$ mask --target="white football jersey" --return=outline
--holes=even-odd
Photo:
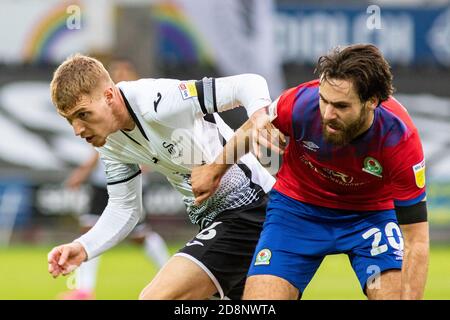
[[[205,78],[199,81],[183,81],[171,79],[144,79],[117,84],[136,125],[132,131],[119,131],[108,136],[106,144],[98,150],[106,168],[107,182],[109,186],[129,181],[140,173],[139,165],[143,164],[165,175],[170,183],[183,195],[189,216],[192,222],[203,227],[209,224],[220,212],[245,206],[257,200],[270,190],[275,181],[268,171],[264,169],[252,154],[248,154],[241,158],[239,164],[232,166],[222,178],[219,188],[213,196],[199,206],[195,206],[190,179],[191,170],[194,166],[212,162],[222,150],[225,141],[231,138],[233,131],[220,117],[217,113],[239,106],[244,106],[249,116],[255,111],[271,103],[265,79],[252,73],[223,78]],[[108,187],[110,198],[116,192],[116,188]]]

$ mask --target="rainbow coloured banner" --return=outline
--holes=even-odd
[[[212,58],[205,45],[201,40],[198,32],[195,31],[193,26],[179,7],[172,3],[164,3],[152,6],[152,17],[156,24],[157,36],[159,43],[160,53],[164,55],[163,60],[181,61],[190,63],[211,64]]]
[[[27,40],[23,53],[23,59],[27,62],[46,62],[51,61],[52,51],[60,41],[61,38],[71,32],[76,32],[76,30],[72,30],[67,27],[67,20],[70,14],[67,12],[67,8],[72,5],[80,6],[79,1],[72,1],[68,2],[65,2],[51,9],[42,17],[38,20],[33,28],[31,33]]]

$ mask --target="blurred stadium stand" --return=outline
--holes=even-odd
[[[183,1],[64,1],[44,0],[38,5],[32,0],[15,1],[5,0],[0,5],[0,18],[8,27],[0,30],[3,41],[0,47],[0,201],[0,245],[12,242],[52,242],[71,239],[79,231],[74,216],[84,211],[90,194],[88,185],[78,192],[64,190],[62,183],[70,169],[87,158],[91,148],[75,137],[64,120],[58,117],[50,101],[48,85],[55,67],[64,57],[73,52],[89,53],[106,61],[118,56],[126,57],[135,63],[143,76],[188,79],[252,72],[264,74],[268,80],[274,97],[283,89],[314,78],[314,64],[318,57],[335,45],[362,41],[377,43],[392,64],[397,97],[408,109],[421,133],[427,158],[428,194],[433,240],[450,240],[450,43],[450,4],[447,0],[371,1],[340,1],[339,5],[326,1],[254,1],[222,1],[200,0],[190,7]],[[143,203],[156,230],[175,240],[187,240],[196,228],[189,224],[179,195],[158,174],[150,173]],[[372,13],[366,13],[370,4],[377,4],[381,11],[381,29],[368,29],[366,22]],[[236,128],[246,117],[243,109],[225,113],[224,119]],[[76,18],[81,18],[78,30]]]

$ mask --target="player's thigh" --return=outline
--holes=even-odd
[[[401,296],[401,270],[395,269],[390,269],[392,270],[387,270],[376,276],[371,282],[367,284],[366,290],[366,294],[369,300],[399,300]]]
[[[295,300],[299,298],[299,290],[286,280],[282,278],[276,276],[268,275],[257,275],[248,277],[246,283],[244,291],[243,299],[246,300]]]
[[[250,266],[248,274],[249,278],[255,276],[250,283],[256,282],[255,287],[260,287],[257,282],[266,278],[258,276],[264,276],[269,275],[274,277],[266,279],[284,279],[279,283],[286,283],[292,285],[298,292],[303,293],[315,273],[319,267],[324,257],[330,249],[335,239],[328,233],[324,231],[324,226],[319,222],[307,219],[305,219],[301,212],[293,214],[289,208],[273,206],[269,204],[265,223]],[[261,291],[261,295],[267,293],[270,299],[271,289]],[[247,290],[247,298],[252,298],[248,292]]]
[[[175,256],[170,259],[158,273],[152,281],[143,290],[140,295],[140,299],[153,300],[198,299],[205,299],[210,297],[217,291],[216,287],[206,272],[198,265],[189,259],[181,256]]]
[[[349,257],[353,268],[359,280],[361,287],[366,295],[368,288],[375,288],[381,285],[381,289],[376,289],[377,295],[384,292],[390,296],[392,295],[387,293],[392,290],[394,297],[396,289],[400,287],[401,280],[399,275],[402,266],[403,254],[403,240],[401,232],[396,220],[395,213],[386,211],[381,214],[376,214],[367,216],[360,220],[360,222],[352,225],[352,231],[349,236],[342,237],[352,249],[344,247],[345,251],[349,252]]]
[[[261,232],[265,214],[260,207],[235,210],[229,210],[224,214],[220,216],[207,227],[203,229],[174,256],[183,256],[191,260],[196,263],[206,271],[217,288],[218,295],[222,298],[240,299],[242,295],[243,287],[250,264]]]

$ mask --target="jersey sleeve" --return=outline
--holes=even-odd
[[[141,104],[145,105],[142,111],[143,118],[147,121],[156,121],[162,124],[176,128],[189,128],[198,118],[203,116],[197,97],[197,92],[195,84],[195,80],[182,81],[174,79],[153,79],[144,83],[147,85],[140,86],[139,95]]]
[[[202,80],[195,82],[195,85],[201,110],[204,115],[229,110],[242,105],[246,110],[249,117],[256,111],[270,104],[271,100],[266,80],[261,76],[254,74],[242,74],[233,76],[218,78],[203,78]]]
[[[144,211],[142,205],[142,186],[141,175],[129,172],[127,165],[124,165],[123,170],[114,177],[120,177],[120,180],[109,180],[107,188],[108,192],[108,203],[97,223],[86,233],[74,241],[81,243],[86,251],[89,260],[101,254],[117,244],[121,241],[133,230],[136,225],[143,217]],[[106,164],[107,168],[111,166]]]
[[[292,136],[292,112],[294,103],[296,88],[292,88],[285,91],[269,108],[269,114],[275,127],[277,127],[283,134],[288,136]]]
[[[141,174],[140,166],[136,164],[128,164],[119,162],[109,158],[101,153],[100,158],[104,165],[106,177],[107,185],[113,185],[121,183],[128,181]]]
[[[147,108],[147,112],[152,113],[152,118],[164,124],[178,128],[185,127],[189,127],[197,119],[209,114],[217,112],[222,112],[240,106],[245,107],[249,116],[259,109],[269,105],[271,101],[266,80],[261,76],[254,74],[242,74],[228,77],[217,78],[204,78],[198,81],[192,80],[183,81],[171,79],[156,79],[149,83],[154,93],[148,98],[155,101],[149,101],[145,104],[153,104],[153,108]],[[145,91],[142,96],[146,96]],[[143,118],[147,118],[145,114]]]
[[[392,194],[395,206],[408,206],[413,205],[423,200],[426,196],[425,169],[425,160],[419,135],[417,131],[414,131],[409,138],[399,144],[387,153],[387,157],[390,168],[390,174],[392,189]]]

